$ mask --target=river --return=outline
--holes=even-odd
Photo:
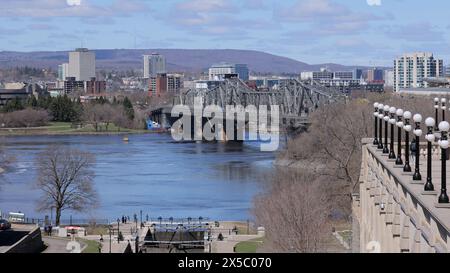
[[[4,213],[22,211],[29,217],[42,217],[51,213],[34,211],[41,192],[34,185],[36,178],[35,159],[37,154],[52,144],[64,145],[91,152],[96,156],[94,183],[99,195],[99,207],[84,213],[64,211],[63,218],[73,217],[78,218],[115,219],[120,216],[138,214],[142,210],[144,216],[148,215],[152,218],[163,217],[185,218],[190,217],[196,218],[201,217],[217,220],[246,220],[252,218],[251,210],[253,198],[264,189],[268,175],[273,171],[272,166],[275,156],[273,152],[261,152],[257,143],[178,143],[173,141],[170,135],[160,134],[148,134],[144,135],[131,135],[129,143],[124,143],[121,136],[32,136],[6,137],[1,139],[8,153],[16,157],[15,167],[0,179],[6,180],[6,184],[2,184],[0,190],[0,210]]]

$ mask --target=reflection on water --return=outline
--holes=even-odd
[[[152,217],[196,217],[200,216],[223,220],[244,220],[250,217],[249,210],[253,198],[263,187],[264,179],[271,170],[274,154],[261,152],[255,143],[174,143],[169,135],[130,135],[130,142],[126,145],[120,136],[43,136],[11,137],[3,139],[9,152],[16,156],[17,163],[14,169],[5,176],[9,184],[3,186],[0,192],[0,211],[22,211],[31,216],[43,216],[34,210],[36,200],[40,192],[32,186],[36,176],[34,161],[37,153],[45,149],[48,145],[59,144],[89,151],[96,155],[95,184],[100,196],[100,207],[84,215],[71,214],[78,217],[82,216],[114,219],[123,214],[131,215],[140,211]]]

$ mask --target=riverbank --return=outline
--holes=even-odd
[[[139,134],[143,134],[156,133],[148,130],[142,130],[119,128],[112,124],[108,126],[108,130],[106,130],[104,126],[99,130],[95,130],[94,126],[89,125],[82,127],[73,127],[71,123],[57,122],[53,122],[46,126],[41,127],[19,128],[0,128],[0,136],[32,136],[36,135],[43,136],[66,135],[116,135]]]

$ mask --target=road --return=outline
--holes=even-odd
[[[42,238],[44,242],[47,247],[43,252],[44,253],[70,253],[66,249],[67,244],[70,242],[70,239],[66,239],[53,237],[43,236],[43,238]],[[85,243],[79,242],[81,246],[81,250],[82,249],[87,245]]]

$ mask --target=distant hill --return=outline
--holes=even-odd
[[[220,62],[241,63],[248,64],[250,71],[257,73],[273,73],[277,74],[288,73],[293,73],[297,74],[303,71],[317,70],[325,66],[332,70],[350,70],[356,67],[336,64],[320,64],[312,65],[292,59],[263,52],[248,50],[225,50],[219,49],[215,50],[163,49],[106,49],[102,50],[92,50],[96,53],[97,65],[97,69],[114,69],[118,70],[139,69],[142,67],[142,55],[157,52],[166,56],[169,72],[201,72],[206,70],[212,64]],[[44,68],[51,67],[55,69],[60,64],[64,62],[68,62],[68,51],[48,52],[20,52],[2,51],[0,54],[0,68],[4,68],[22,66],[27,66]]]

